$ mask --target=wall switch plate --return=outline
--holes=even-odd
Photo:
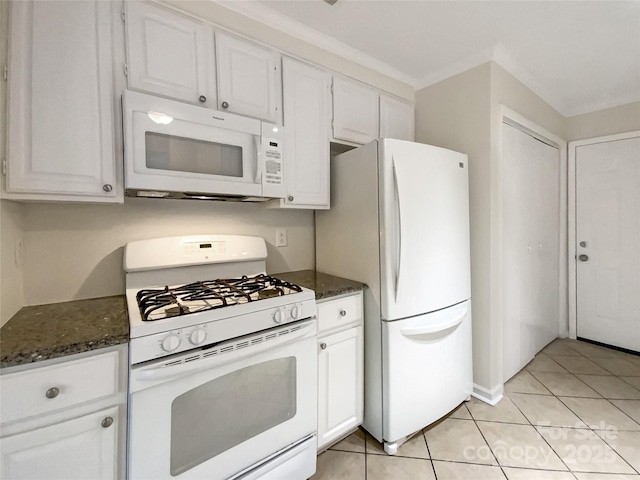
[[[278,228],[280,229],[276,229],[276,247],[283,247],[287,246],[288,243],[287,232],[285,228]]]

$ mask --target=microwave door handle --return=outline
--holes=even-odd
[[[261,144],[261,140],[259,136],[254,136],[253,138],[256,151],[256,169],[255,184],[262,184],[262,176],[263,164],[265,160],[260,149]]]

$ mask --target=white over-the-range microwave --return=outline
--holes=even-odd
[[[259,201],[284,197],[283,144],[284,132],[282,127],[259,120],[126,90],[122,97],[124,135],[125,191],[128,196],[163,198],[210,199],[249,201]]]

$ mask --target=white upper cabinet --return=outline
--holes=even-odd
[[[281,123],[281,91],[279,63],[279,55],[274,51],[240,39],[216,32],[216,52],[218,75],[218,101],[219,109],[262,119],[275,123]]]
[[[149,92],[217,109],[215,77],[214,41],[211,27],[194,19],[154,4],[136,1],[126,2],[126,20],[128,71],[129,88]]]
[[[284,123],[286,135],[285,155],[286,189],[286,197],[281,202],[281,206],[296,208],[329,208],[329,171],[330,149],[329,139],[330,105],[330,94],[331,74],[289,58],[283,57],[283,78]]]
[[[378,137],[378,120],[379,116],[378,103],[378,92],[354,81],[350,81],[337,77],[333,77],[333,139],[362,144],[366,144]]]
[[[415,132],[414,131],[414,105],[383,94],[380,94],[380,129],[379,138],[390,138],[410,141],[414,141]]]
[[[110,3],[101,1],[17,1],[10,4],[8,79],[8,119],[6,179],[4,197],[13,199],[109,202],[122,201],[123,196],[117,168],[114,129],[113,57]]]

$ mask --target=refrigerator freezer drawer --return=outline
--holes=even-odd
[[[393,322],[383,322],[383,437],[386,442],[394,442],[436,421],[453,409],[468,397],[472,391],[471,300],[440,311]]]

